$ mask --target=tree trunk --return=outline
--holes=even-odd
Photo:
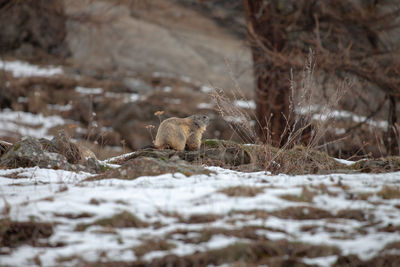
[[[256,112],[258,123],[258,131],[261,141],[270,143],[275,146],[281,146],[286,143],[288,136],[287,130],[289,125],[290,85],[289,80],[290,66],[280,64],[275,60],[273,55],[266,53],[264,47],[271,51],[282,52],[286,45],[286,35],[284,25],[285,16],[279,13],[281,12],[278,0],[274,0],[266,2],[261,0],[244,0],[244,3],[247,15],[249,31],[249,39],[251,46],[256,86]]]

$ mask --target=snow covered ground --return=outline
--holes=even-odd
[[[47,132],[53,127],[66,124],[68,122],[61,117],[57,115],[49,116],[45,116],[41,114],[35,114],[26,112],[18,111],[14,111],[7,109],[0,111],[0,125],[3,127],[0,127],[0,137],[9,135],[13,135],[17,134],[21,136],[30,136],[38,138],[52,138]]]
[[[278,243],[282,240],[313,245],[337,247],[342,255],[356,255],[364,261],[381,254],[395,254],[400,256],[400,250],[386,247],[396,242],[400,245],[400,173],[375,174],[274,175],[265,172],[245,173],[214,167],[207,167],[214,172],[210,176],[198,175],[187,177],[179,173],[148,177],[140,177],[134,180],[107,179],[96,181],[84,181],[92,174],[35,168],[0,170],[0,219],[8,218],[14,222],[50,223],[54,229],[48,240],[41,240],[41,245],[24,244],[14,247],[0,246],[0,266],[28,266],[41,264],[45,266],[74,266],[81,261],[133,261],[140,260],[149,261],[171,254],[181,256],[218,249],[237,244],[250,244],[256,240],[269,240]],[[51,138],[48,131],[52,128],[69,122],[58,116],[48,116],[8,110],[3,110],[0,114],[0,137],[14,133],[18,135]],[[0,61],[0,68],[12,73],[14,77],[41,76],[50,76],[64,73],[61,67],[40,67],[17,61]],[[328,266],[337,261],[337,254],[311,257],[306,255],[301,259],[304,263]],[[104,92],[102,88],[89,88],[77,86],[75,90],[81,94],[104,94],[108,97],[120,96],[113,92]],[[337,118],[349,118],[356,123],[367,119],[348,112],[332,111],[331,116]],[[239,107],[255,109],[254,101],[238,101],[233,104]],[[126,102],[133,102],[140,99],[138,94],[126,93]],[[67,110],[73,108],[69,104],[65,106],[52,105],[50,109]],[[382,122],[367,121],[373,127],[386,127]],[[241,122],[244,118],[227,116],[225,120]],[[202,92],[211,92],[211,87],[201,86]],[[201,103],[200,108],[210,108],[211,103]],[[316,114],[314,119],[321,119],[321,114]],[[19,101],[24,102],[28,98],[20,97]],[[164,91],[170,91],[171,87],[165,87]]]
[[[47,247],[35,247],[24,245],[11,249],[3,247],[0,254],[1,265],[22,266],[34,265],[38,258],[44,266],[67,265],[72,266],[82,259],[89,261],[108,261],[117,258],[121,261],[150,260],[170,254],[182,256],[224,247],[237,243],[249,243],[253,240],[228,233],[232,230],[240,231],[246,227],[253,227],[258,237],[278,242],[283,239],[317,245],[328,245],[338,247],[343,255],[354,254],[365,260],[379,254],[386,245],[400,240],[400,231],[384,231],[385,226],[400,226],[400,199],[387,197],[384,193],[387,188],[400,188],[400,173],[374,174],[359,174],[301,175],[297,176],[273,175],[264,172],[244,173],[213,167],[207,167],[215,172],[209,176],[201,175],[187,177],[179,173],[148,177],[140,177],[134,180],[109,179],[96,181],[83,181],[91,174],[35,168],[0,170],[0,209],[3,218],[8,217],[14,221],[51,222],[55,231],[49,238]],[[112,227],[99,223],[101,219],[109,218],[125,212],[135,216],[144,224],[136,227]],[[331,255],[325,257],[303,258],[304,263],[328,266],[337,260],[337,256]],[[169,248],[141,251],[137,248],[152,240],[164,240],[170,244]],[[208,229],[221,229],[208,238],[201,240],[201,232]],[[400,253],[396,250],[384,253]]]
[[[11,72],[12,73],[14,77],[19,77],[38,76],[47,77],[59,74],[63,74],[63,70],[62,67],[57,66],[53,66],[39,67],[40,66],[30,64],[26,62],[20,61],[6,61],[0,60],[0,69]]]

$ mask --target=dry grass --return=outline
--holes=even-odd
[[[75,229],[75,231],[84,231],[89,227],[95,225],[97,225],[105,227],[114,227],[118,228],[133,227],[138,228],[147,227],[148,225],[149,224],[141,220],[132,214],[126,211],[117,214],[111,217],[97,220],[92,223],[82,223],[77,225]]]
[[[163,251],[170,250],[176,247],[175,245],[164,240],[160,239],[157,239],[153,240],[147,240],[143,242],[143,244],[134,248],[135,255],[140,258],[141,257],[146,254],[153,251]]]
[[[323,219],[332,218],[336,217],[329,212],[325,210],[317,208],[305,206],[299,206],[297,207],[290,207],[272,212],[270,214],[279,218],[285,219],[304,220],[316,220]]]
[[[15,222],[8,219],[0,219],[0,247],[14,247],[18,246],[22,244],[28,244],[32,246],[49,246],[42,239],[50,237],[53,233],[53,228],[52,224],[46,223],[32,222],[34,221],[26,222]]]
[[[210,223],[216,221],[222,217],[222,216],[214,214],[209,213],[207,214],[195,214],[191,215],[188,219],[184,220],[182,220],[182,222],[191,224],[195,224]]]
[[[87,212],[77,213],[79,214],[67,213],[57,213],[57,212],[53,214],[57,217],[62,217],[70,219],[77,219],[86,218],[90,218],[94,216],[94,214],[91,214]]]
[[[219,190],[218,192],[225,194],[230,197],[253,197],[264,192],[264,188],[259,187],[245,186],[235,186],[233,187],[229,187]]]
[[[303,186],[302,191],[300,195],[294,195],[288,194],[279,196],[281,197],[281,198],[289,201],[298,202],[312,202],[314,197],[318,194],[314,192],[309,190],[306,186]]]
[[[288,135],[287,139],[279,149],[274,148],[269,145],[273,143],[267,135],[267,142],[262,144],[257,136],[256,126],[261,124],[257,121],[253,124],[251,119],[256,117],[253,110],[250,114],[234,104],[234,100],[243,100],[243,98],[237,97],[233,89],[233,99],[229,97],[221,90],[216,88],[212,91],[211,96],[216,104],[217,110],[221,117],[228,121],[230,126],[234,132],[241,136],[244,143],[253,143],[264,145],[260,152],[264,155],[260,158],[265,169],[274,173],[303,173],[299,169],[311,162],[313,166],[306,173],[317,173],[321,170],[327,170],[338,166],[326,166],[327,160],[319,160],[329,156],[320,154],[315,150],[324,147],[324,145],[320,145],[322,140],[329,128],[328,126],[331,122],[333,107],[337,106],[340,100],[351,84],[348,80],[336,84],[336,88],[329,97],[329,101],[320,95],[320,89],[317,84],[315,74],[315,62],[313,53],[311,50],[308,59],[305,65],[298,87],[292,73],[290,87],[292,94],[290,101],[290,108],[289,117],[285,119],[287,123],[284,133],[281,134],[282,137]],[[296,160],[287,160],[290,156],[291,152],[295,152]],[[302,149],[292,150],[296,146]],[[237,87],[236,91],[239,95],[240,91]],[[319,102],[319,106],[315,105]],[[319,115],[315,115],[316,111]]]
[[[383,198],[384,199],[399,199],[400,197],[400,187],[393,187],[385,186],[376,194],[379,196]]]

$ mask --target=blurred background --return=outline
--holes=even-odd
[[[267,142],[277,146],[285,145],[297,129],[301,129],[298,144],[312,144],[334,156],[343,158],[374,157],[399,154],[398,110],[400,61],[399,55],[400,35],[400,4],[394,0],[332,0],[324,1],[302,0],[112,0],[26,0],[0,0],[0,139],[13,143],[26,135],[51,138],[59,129],[65,129],[74,140],[91,148],[101,160],[151,144],[160,121],[171,116],[184,117],[197,113],[208,114],[213,120],[204,137],[232,140],[242,142]],[[233,108],[240,109],[239,113],[229,113],[227,108],[221,108],[212,93],[216,90],[230,101]],[[241,126],[242,120],[249,120],[254,129],[247,129]],[[245,132],[254,130],[254,136]]]

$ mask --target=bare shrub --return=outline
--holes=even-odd
[[[216,109],[220,116],[229,122],[231,129],[241,136],[244,143],[254,143],[262,147],[262,151],[257,151],[263,154],[263,164],[266,170],[277,172],[287,172],[291,173],[295,168],[297,173],[298,169],[312,161],[316,170],[322,169],[326,169],[326,166],[318,166],[318,164],[322,164],[326,165],[328,159],[323,155],[312,150],[325,147],[320,143],[328,130],[334,116],[334,109],[348,88],[351,87],[351,81],[347,80],[343,80],[334,84],[333,88],[328,100],[323,101],[326,98],[321,97],[321,89],[317,82],[315,75],[316,64],[314,55],[311,49],[298,82],[291,71],[290,75],[290,86],[291,92],[289,117],[286,118],[286,126],[281,136],[282,141],[286,140],[280,148],[276,148],[272,147],[271,134],[268,134],[268,125],[265,130],[267,133],[266,142],[262,143],[257,136],[255,126],[261,124],[256,118],[254,124],[251,119],[256,117],[253,111],[247,112],[234,103],[238,100],[243,100],[244,98],[237,97],[239,90],[233,90],[233,97],[228,97],[223,90],[216,88],[213,89],[210,95],[216,104]],[[301,150],[297,146],[302,146]]]

